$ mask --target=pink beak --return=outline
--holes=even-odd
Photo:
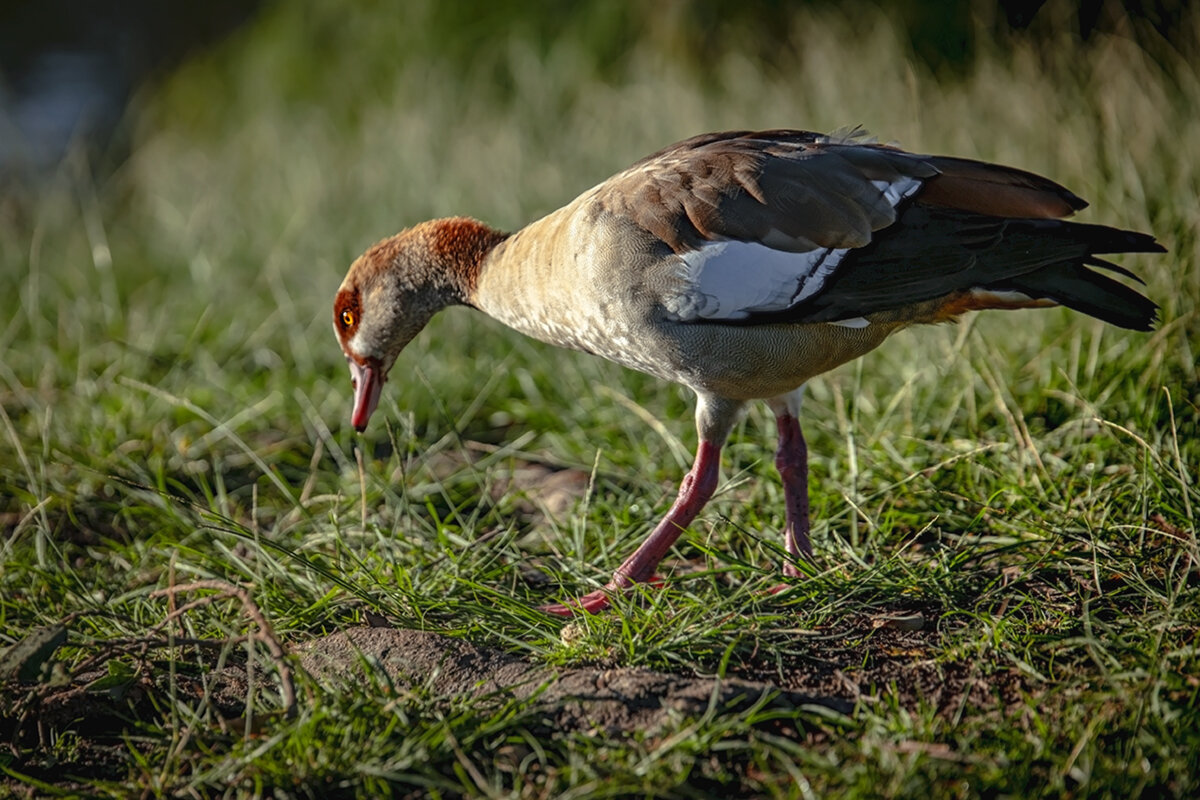
[[[359,434],[365,431],[370,417],[378,406],[383,383],[386,379],[386,374],[373,365],[361,365],[351,359],[349,364],[355,395],[351,423]]]

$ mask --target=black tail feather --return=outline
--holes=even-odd
[[[1110,271],[1134,280],[1143,285],[1144,281],[1130,270],[1097,257],[1098,254],[1150,252],[1167,252],[1151,235],[1092,224],[1052,221],[1046,224],[1057,228],[1045,232],[1061,241],[1073,244],[1084,252],[1057,260],[1036,270],[1004,280],[1004,285],[1036,297],[1044,297],[1123,328],[1150,331],[1157,317],[1157,305],[1136,290],[1084,266],[1089,265]]]
[[[1082,263],[1087,265],[1101,268],[1116,273],[1133,280],[1142,285],[1146,285],[1144,280],[1140,276],[1125,268],[1103,259],[1089,257],[1084,259]]]
[[[1167,252],[1165,247],[1156,241],[1153,235],[1095,224],[1058,221],[1048,221],[1048,227],[1057,225],[1060,235],[1065,233],[1069,238],[1087,247],[1089,254],[1105,254],[1147,252]]]
[[[1157,305],[1134,289],[1079,264],[1066,263],[1052,266],[1005,281],[1004,287],[1018,290],[1032,297],[1043,297],[1123,328],[1142,331],[1151,331],[1157,318]]]

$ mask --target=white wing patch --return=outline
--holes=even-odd
[[[884,197],[894,208],[903,200],[923,186],[923,181],[917,178],[905,176],[893,181],[873,180],[872,184],[882,193]]]
[[[682,283],[679,291],[666,297],[664,304],[669,315],[677,321],[720,320],[731,321],[745,319],[752,314],[784,311],[802,302],[822,289],[851,248],[818,248],[801,252],[777,249],[764,243],[722,240],[710,242],[698,249],[681,255],[678,276]],[[900,176],[893,180],[871,180],[872,184],[893,209],[923,186],[923,181],[918,177]],[[829,323],[848,328],[861,328],[870,324],[865,318],[856,317]],[[764,239],[771,240],[771,232]]]
[[[821,289],[849,250],[845,248],[826,248],[802,252],[781,251],[756,243],[733,241],[717,241],[680,256],[679,276],[684,284],[683,291],[667,299],[666,310],[680,321],[701,319],[720,320],[740,320],[754,313],[782,311],[808,298]]]

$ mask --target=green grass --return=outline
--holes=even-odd
[[[411,793],[534,796],[1135,796],[1146,790],[1187,797],[1200,790],[1200,549],[1196,537],[1200,436],[1196,342],[1200,341],[1200,80],[1192,51],[1102,34],[1085,47],[1053,28],[1041,42],[987,40],[961,74],[936,76],[909,58],[892,22],[874,12],[799,11],[770,56],[737,37],[698,58],[667,21],[627,40],[630,20],[600,4],[548,32],[532,21],[501,30],[413,3],[403,24],[366,1],[350,17],[282,5],[145,93],[132,157],[99,179],[80,156],[46,186],[0,201],[0,480],[0,644],[65,621],[69,636],[40,687],[5,685],[0,762],[12,791],[207,796]],[[695,441],[688,393],[603,362],[530,342],[465,309],[443,313],[401,357],[367,436],[349,429],[349,379],[329,326],[329,303],[349,261],[372,242],[424,218],[466,213],[513,230],[663,144],[709,129],[779,126],[829,129],[858,123],[913,150],[997,160],[1051,176],[1093,202],[1081,220],[1152,231],[1171,253],[1123,259],[1162,308],[1157,332],[1132,334],[1064,310],[982,315],[961,324],[903,332],[874,354],[812,382],[804,422],[813,463],[814,575],[773,597],[783,500],[772,465],[773,421],[758,407],[737,430],[725,454],[722,490],[668,558],[669,588],[621,599],[615,612],[569,628],[530,607],[600,585],[666,509]],[[301,676],[294,716],[282,716],[277,664],[243,602],[215,598],[176,617],[161,588],[206,579],[244,586],[277,638],[290,647],[381,614],[393,625],[434,630],[564,667],[592,662],[813,686],[822,670],[871,676],[851,715],[762,707],[681,720],[669,731],[626,737],[553,730],[533,707],[398,691],[380,679],[331,688]],[[222,663],[259,665],[265,676],[249,696],[254,735],[216,722],[220,698],[183,689]],[[111,679],[88,690],[115,709],[100,731],[39,706],[63,680],[98,665]],[[532,462],[581,471],[586,491],[560,515],[537,514],[541,493],[509,488],[509,473]],[[912,641],[876,626],[887,615],[922,615]],[[86,747],[99,741],[110,760],[88,773]]]

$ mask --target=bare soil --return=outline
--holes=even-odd
[[[680,717],[700,717],[714,702],[721,713],[733,713],[760,702],[780,711],[819,707],[852,716],[858,704],[877,702],[882,694],[908,708],[932,706],[944,714],[960,713],[966,707],[998,713],[1033,690],[1014,669],[984,672],[974,661],[934,661],[941,634],[924,624],[925,614],[910,609],[856,621],[841,637],[814,639],[802,663],[785,664],[783,671],[772,657],[741,665],[724,678],[623,667],[551,667],[493,648],[434,633],[385,627],[355,627],[303,643],[291,649],[302,669],[327,688],[361,684],[369,672],[385,676],[397,687],[419,688],[447,701],[465,697],[484,704],[528,699],[545,736],[571,732],[652,736]],[[5,681],[0,699],[0,737],[9,744],[9,766],[16,772],[69,790],[88,780],[121,780],[134,768],[127,751],[140,722],[170,728],[162,700],[171,691],[210,713],[208,723],[235,738],[254,731],[263,721],[245,719],[246,701],[254,687],[274,686],[277,676],[236,663],[218,664],[213,654],[190,669],[149,658],[127,681],[114,681],[108,664],[94,662],[90,670],[69,676],[43,676],[40,683]],[[813,741],[797,724],[781,726],[779,733]],[[0,779],[0,788],[28,795],[31,790],[23,784]],[[113,654],[128,664],[128,649]]]

